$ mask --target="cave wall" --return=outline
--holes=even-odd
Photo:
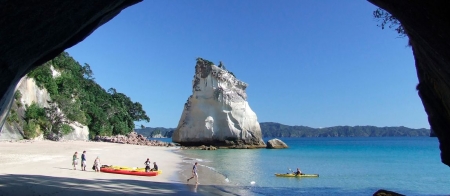
[[[399,20],[405,30],[411,44],[415,61],[415,65],[419,82],[417,89],[425,110],[428,116],[428,120],[432,129],[439,140],[441,153],[441,159],[444,164],[450,166],[450,69],[450,11],[450,3],[446,0],[435,0],[431,1],[415,0],[402,1],[398,0],[367,0],[371,3],[387,11]]]
[[[0,129],[3,125],[10,108],[14,92],[17,85],[21,78],[27,73],[34,68],[53,58],[60,53],[83,40],[96,29],[113,18],[124,9],[143,0],[48,0],[44,1],[26,0],[0,0],[0,113]]]

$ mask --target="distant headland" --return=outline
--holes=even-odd
[[[279,137],[417,137],[430,136],[431,130],[423,128],[419,129],[414,129],[402,126],[396,127],[387,127],[365,126],[337,126],[322,128],[313,128],[306,126],[291,126],[273,122],[262,122],[260,124],[262,136],[266,138]],[[143,129],[135,129],[136,132],[150,138],[164,137],[165,138],[171,138],[175,128],[151,127],[147,127]],[[436,137],[431,133],[431,137]]]

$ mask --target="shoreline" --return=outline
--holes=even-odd
[[[0,195],[97,195],[109,195],[120,194],[143,195],[153,194],[158,195],[162,194],[173,195],[209,195],[213,194],[222,195],[228,195],[220,189],[227,184],[219,183],[224,177],[208,169],[200,167],[199,172],[199,180],[200,184],[196,186],[192,183],[186,184],[186,178],[191,176],[192,165],[189,158],[183,156],[178,147],[167,147],[145,146],[104,142],[78,141],[67,141],[57,142],[43,140],[45,141],[16,142],[0,141]],[[94,159],[98,156],[101,161],[101,165],[114,165],[134,167],[143,167],[145,159],[150,158],[150,162],[156,162],[162,172],[159,176],[151,177],[114,174],[99,172],[95,172],[91,169]],[[81,171],[80,167],[82,150],[86,150],[87,164],[86,171]],[[79,162],[75,171],[71,164],[73,155],[76,150],[78,154]]]
[[[193,180],[196,178],[192,179],[189,183],[186,180],[192,176],[192,168],[194,163],[198,161],[198,168],[199,182],[202,186],[203,185],[228,186],[232,184],[227,183],[226,180],[226,176],[223,175],[218,172],[213,170],[207,166],[203,165],[201,161],[199,161],[194,158],[186,156],[187,155],[182,152],[185,150],[180,150],[178,149],[175,153],[180,155],[182,157],[182,161],[180,165],[180,169],[178,177],[182,183],[190,184],[195,184]]]
[[[183,160],[180,167],[180,171],[178,176],[181,182],[188,185],[190,191],[205,195],[259,195],[251,191],[249,187],[231,183],[225,175],[217,171],[209,166],[205,165],[201,157],[190,157],[183,151],[190,150],[199,150],[197,149],[178,149],[174,152],[178,154],[183,158]],[[195,180],[193,179],[188,183],[186,180],[191,177],[192,173],[192,167],[195,162],[198,162],[198,166],[199,184],[197,187],[195,184]]]

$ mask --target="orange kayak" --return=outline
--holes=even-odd
[[[116,169],[109,167],[103,167],[99,169],[101,170],[99,171],[107,173],[123,174],[128,175],[145,176],[157,176],[158,174],[158,172],[156,171],[152,171],[148,172],[142,171],[128,170]]]

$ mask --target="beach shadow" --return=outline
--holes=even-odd
[[[80,195],[87,196],[126,195],[184,195],[188,196],[193,195],[215,195],[219,196],[226,195],[230,195],[234,196],[241,195],[281,195],[285,196],[292,195],[367,195],[367,193],[373,194],[377,189],[376,188],[365,190],[345,190],[337,188],[325,187],[294,188],[282,187],[237,186],[211,185],[203,185],[172,183],[143,181],[131,179],[81,179],[66,177],[56,177],[40,175],[29,175],[8,174],[4,175],[0,175],[0,196],[17,195],[59,195],[76,196]],[[415,196],[421,194],[411,194]]]
[[[13,195],[62,195],[73,196],[77,195],[90,196],[117,195],[203,195],[231,195],[222,192],[214,186],[210,185],[197,186],[193,185],[192,186],[185,184],[143,181],[131,179],[81,179],[65,177],[56,177],[40,175],[29,175],[8,174],[4,175],[0,175],[0,195],[4,196]],[[68,168],[59,168],[63,170]]]
[[[196,185],[187,185],[190,191],[196,193],[197,193],[198,185],[194,184]]]
[[[177,184],[131,180],[116,180],[94,179],[90,180],[70,178],[56,177],[37,175],[16,175],[9,174],[0,176],[0,195],[81,195],[85,196],[104,195],[194,195],[194,193]]]

